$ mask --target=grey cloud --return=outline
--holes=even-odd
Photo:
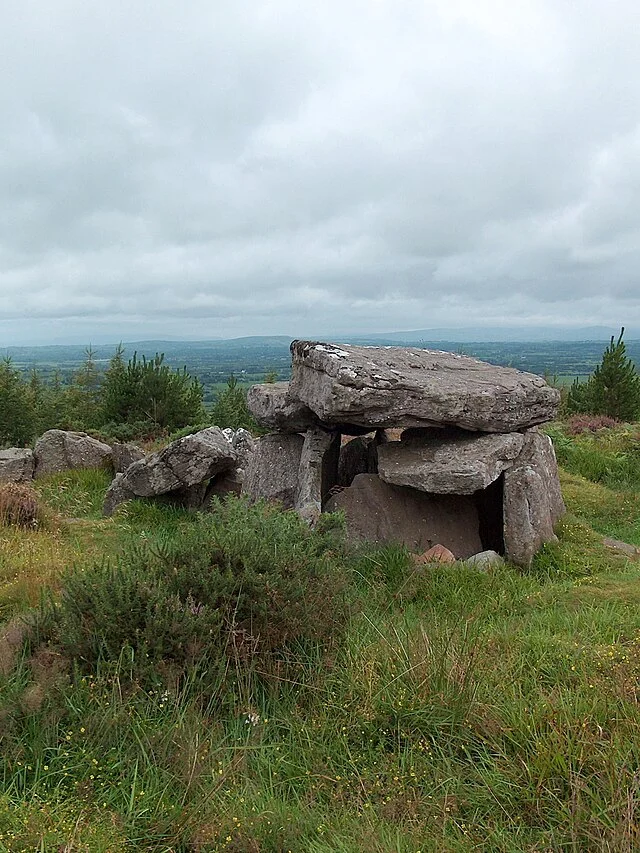
[[[0,14],[0,109],[0,334],[8,339],[47,333],[47,317],[89,340],[96,329],[148,338],[160,331],[176,336],[367,331],[445,325],[567,322],[640,324],[640,204],[640,79],[636,37],[639,13],[632,0],[575,4],[565,0],[506,5],[496,0],[416,0],[307,4],[284,0],[227,4],[157,2],[84,4],[76,0],[8,1]]]

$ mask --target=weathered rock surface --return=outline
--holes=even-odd
[[[304,404],[289,395],[289,382],[270,383],[258,384],[249,388],[247,395],[247,403],[251,413],[258,423],[265,428],[285,432],[303,432],[318,425],[318,419],[312,411]]]
[[[249,458],[245,471],[242,492],[252,500],[263,499],[280,502],[286,510],[294,507],[298,489],[298,476],[304,440],[302,436],[296,433],[287,434],[281,433],[273,433],[256,440],[254,451]]]
[[[441,496],[432,495],[412,489],[384,483],[377,475],[360,474],[356,476],[351,486],[330,497],[325,506],[326,511],[344,510],[346,516],[348,536],[356,541],[387,542],[398,542],[404,544],[412,551],[425,551],[437,543],[443,544],[459,559],[463,559],[482,550],[479,529],[479,520],[476,504],[470,496],[447,495]]]
[[[324,424],[348,423],[371,428],[455,425],[469,430],[491,432],[512,432],[552,419],[557,412],[560,392],[550,387],[541,377],[509,368],[494,366],[465,356],[437,351],[395,347],[365,347],[294,340],[291,346],[293,367],[288,396],[308,406]]]
[[[145,458],[145,452],[135,444],[115,442],[111,445],[112,453],[112,461],[115,474],[124,472],[133,463]]]
[[[0,450],[0,482],[10,482],[21,483],[30,481],[33,477],[35,461],[33,453],[30,449],[16,448],[8,448],[10,449]]]
[[[344,487],[350,486],[356,475],[366,473],[374,474],[378,473],[378,447],[380,442],[377,436],[363,436],[354,438],[348,441],[341,447],[339,456],[338,467],[337,485]]]
[[[83,469],[111,467],[112,451],[110,446],[93,438],[83,432],[67,431],[54,429],[46,432],[39,438],[34,448],[35,466],[34,477],[39,478],[47,475],[74,469]]]
[[[337,480],[340,445],[340,434],[328,432],[320,428],[316,428],[306,431],[299,465],[298,482],[294,506],[302,518],[310,524],[315,524],[321,513],[323,504]]]
[[[504,558],[494,550],[486,550],[473,555],[465,560],[466,564],[480,571],[485,572],[494,567],[504,565]]]
[[[555,455],[550,437],[531,429],[525,436],[525,444],[519,456],[504,475],[504,534],[505,554],[508,560],[522,566],[529,566],[533,557],[543,543],[557,540],[552,528],[565,511],[560,489]]]
[[[103,504],[103,516],[110,517],[114,513],[117,507],[121,504],[137,497],[136,494],[123,483],[125,473],[119,472],[115,476],[107,490]]]
[[[231,444],[236,454],[238,467],[244,468],[251,454],[255,449],[255,440],[250,432],[243,428],[234,429],[226,428],[221,431],[225,437]]]
[[[202,498],[208,482],[212,477],[235,467],[237,456],[231,444],[218,427],[212,427],[174,441],[160,452],[152,454],[128,467],[125,473],[116,477],[107,493],[104,508],[105,514],[110,514],[117,504],[132,497],[155,497],[174,492],[182,494],[189,505],[193,505],[193,496]],[[196,488],[195,492],[188,491]]]
[[[512,464],[523,448],[525,439],[521,433],[475,435],[460,431],[447,437],[422,439],[414,433],[406,440],[384,444],[378,450],[378,472],[381,479],[391,484],[407,486],[435,494],[470,494],[486,488],[500,476]]]
[[[608,537],[604,537],[602,541],[604,546],[618,553],[626,556],[630,559],[640,559],[640,548],[632,544],[619,540]]]

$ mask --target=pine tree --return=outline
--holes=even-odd
[[[232,374],[227,381],[227,387],[220,392],[213,407],[211,420],[213,424],[223,429],[228,428],[237,429],[241,427],[255,432],[256,424],[248,408],[245,391],[238,384],[237,378]]]
[[[92,429],[99,425],[101,418],[100,404],[101,386],[101,377],[95,362],[95,353],[90,345],[85,351],[85,360],[79,370],[74,373],[73,380],[65,393],[67,410],[70,422],[75,428],[84,429]]]
[[[173,370],[164,363],[164,354],[158,354],[152,359],[138,359],[136,352],[126,365],[123,357],[124,349],[119,346],[111,361],[105,376],[102,392],[103,422],[115,424],[146,424],[153,429],[163,429],[176,430],[191,424],[198,424],[204,420],[203,391],[201,383],[190,376],[185,368]]]
[[[634,421],[640,419],[640,380],[634,364],[626,355],[626,349],[623,340],[624,326],[617,341],[612,337],[609,345],[604,352],[601,363],[585,383],[580,384],[576,379],[569,392],[566,407],[569,413],[576,412],[605,415],[623,421]]]
[[[11,358],[7,357],[0,361],[0,446],[4,444],[23,445],[30,443],[35,436],[36,425],[34,409],[29,396],[29,389],[20,372],[13,366]]]

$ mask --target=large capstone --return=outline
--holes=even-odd
[[[443,544],[459,559],[467,558],[483,549],[477,505],[472,497],[464,495],[432,495],[410,488],[395,486],[384,482],[376,475],[360,474],[355,477],[351,486],[330,497],[326,505],[327,512],[340,510],[345,513],[348,536],[353,540],[380,543],[394,542],[406,545],[410,550],[424,552],[436,544]]]
[[[521,433],[496,434],[481,435],[460,431],[437,431],[443,433],[442,438],[431,437],[435,431],[428,431],[424,439],[414,431],[409,439],[383,444],[378,449],[378,472],[381,479],[392,484],[406,486],[437,494],[470,494],[485,489],[510,467],[523,448],[525,439]]]
[[[325,424],[350,424],[371,429],[376,428],[453,425],[469,430],[489,432],[514,432],[552,419],[556,414],[560,397],[558,390],[550,387],[541,377],[509,368],[496,366],[457,354],[414,348],[353,346],[295,340],[292,344],[292,378],[288,392],[289,398],[305,405]]]

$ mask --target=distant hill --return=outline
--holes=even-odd
[[[522,343],[560,341],[564,342],[609,341],[612,335],[617,336],[620,332],[620,327],[615,328],[603,326],[577,327],[553,327],[523,326],[521,327],[480,327],[456,328],[441,328],[390,332],[382,334],[374,334],[345,338],[345,340],[382,341],[399,343],[442,342],[474,343],[479,342],[524,342]],[[626,329],[625,340],[640,340],[640,329]]]

